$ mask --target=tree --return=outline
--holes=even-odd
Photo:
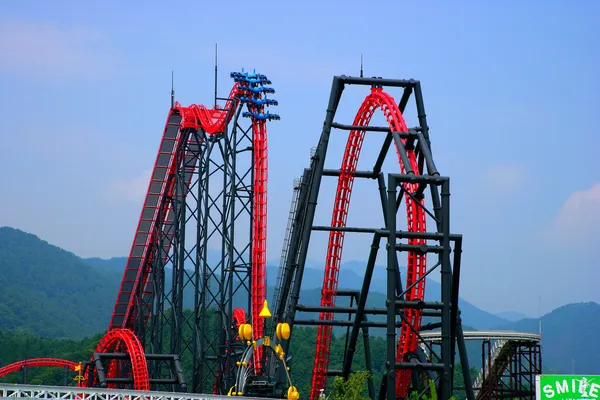
[[[333,391],[329,399],[332,400],[370,400],[369,396],[363,396],[362,394],[365,389],[365,384],[369,376],[368,371],[358,371],[350,374],[347,380],[345,380],[339,376],[335,376],[333,384]]]
[[[429,380],[430,394],[431,395],[424,394],[419,397],[419,395],[416,391],[411,393],[409,399],[412,400],[438,400],[437,392],[435,384],[433,380]],[[455,396],[451,396],[449,400],[456,400]]]

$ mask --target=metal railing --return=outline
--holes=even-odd
[[[202,400],[225,399],[231,399],[231,397],[205,394],[194,394],[171,392],[167,392],[149,391],[149,392],[129,390],[68,387],[45,386],[29,385],[0,384],[0,398],[19,398],[63,400]],[[257,399],[248,397],[236,397],[236,399]]]

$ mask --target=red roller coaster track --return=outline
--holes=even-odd
[[[334,204],[332,222],[332,227],[345,227],[347,219],[354,177],[366,131],[352,130],[349,135],[342,162]],[[353,126],[368,126],[375,111],[381,108],[392,131],[408,132],[402,113],[392,97],[380,88],[372,88],[370,93],[363,102],[354,120]],[[344,231],[331,231],[329,238],[321,302],[321,306],[335,306],[339,274],[344,241]],[[319,325],[318,330],[312,380],[310,399],[317,399],[320,390],[325,388],[329,361],[333,327]],[[401,359],[405,353],[415,351],[418,343],[417,333],[421,322],[422,310],[406,309],[404,313],[404,319],[398,344],[397,359]],[[406,300],[414,300],[423,299],[425,288],[424,279],[412,286],[426,271],[426,256],[409,251],[407,269],[406,286],[411,288],[406,294]],[[415,205],[415,200],[407,194],[406,199],[408,230],[412,232],[426,232],[426,216],[421,207]],[[405,397],[410,381],[411,370],[398,371],[396,389],[398,394]],[[414,151],[407,151],[412,169],[418,174],[419,168]],[[320,313],[320,320],[333,320],[333,313]],[[404,189],[411,194],[418,186],[409,184]],[[409,244],[424,244],[424,239],[410,239]],[[402,174],[405,168],[396,148]]]
[[[108,330],[106,335],[102,338],[96,347],[95,352],[100,353],[104,353],[109,352],[120,346],[124,346],[130,357],[134,383],[134,390],[148,391],[150,388],[148,369],[143,348],[138,338],[134,335],[132,331],[128,329],[117,329]],[[114,365],[110,366],[107,376],[114,377],[115,373]],[[88,382],[88,378],[89,370],[87,371],[82,382],[82,386]]]
[[[0,368],[0,377],[2,377],[17,371],[24,367],[63,367],[61,368],[67,367],[73,371],[78,371],[79,364],[75,362],[67,360],[54,358],[33,358],[30,359],[19,361]]]
[[[132,329],[133,325],[133,311],[140,285],[146,294],[149,289],[150,265],[153,258],[154,228],[160,215],[159,208],[162,204],[166,212],[164,224],[169,224],[173,217],[170,212],[171,202],[171,195],[174,191],[175,181],[169,178],[176,171],[175,152],[179,145],[181,129],[187,128],[196,130],[201,129],[212,135],[223,131],[233,116],[239,104],[236,96],[243,93],[237,82],[233,87],[224,109],[208,109],[202,105],[191,105],[185,108],[178,103],[170,110],[143,207],[110,324],[110,329],[119,327]],[[262,320],[258,317],[266,292],[266,284],[265,267],[266,263],[267,179],[267,133],[265,120],[252,120],[254,151],[254,202],[253,229],[252,316],[252,323],[257,335],[262,335]],[[168,254],[170,247],[170,240],[165,240],[164,255]],[[191,171],[186,174],[187,179],[191,179],[192,175]]]
[[[208,109],[202,105],[191,105],[185,108],[178,103],[170,110],[146,197],[132,246],[110,325],[111,329],[119,327],[132,329],[133,325],[133,308],[136,303],[136,288],[143,287],[145,294],[149,286],[150,270],[145,266],[150,265],[152,258],[152,247],[154,231],[159,213],[158,207],[162,204],[169,212],[171,206],[170,195],[174,190],[175,181],[168,179],[177,167],[174,162],[175,154],[180,138],[179,133],[182,128],[201,129],[212,135],[223,131],[231,119],[240,102],[236,99],[236,95],[244,93],[237,83],[233,87],[226,105],[223,109]],[[257,337],[261,336],[263,331],[262,319],[258,315],[266,295],[266,278],[265,274],[266,256],[267,188],[267,132],[265,120],[252,120],[254,151],[254,195],[253,236],[252,303],[252,324]],[[171,244],[167,239],[163,255],[168,253]],[[178,123],[174,124],[171,117],[175,114],[181,117]],[[166,212],[165,224],[174,218]],[[191,171],[186,178],[191,179]]]
[[[191,105],[185,108],[178,103],[170,110],[149,186],[115,306],[109,329],[122,328],[133,329],[134,310],[140,286],[145,296],[151,293],[150,266],[154,256],[153,248],[155,229],[160,214],[165,215],[164,224],[172,237],[174,231],[167,226],[174,219],[171,210],[171,196],[174,191],[175,181],[168,177],[173,175],[177,167],[174,161],[176,150],[180,144],[180,133],[182,129],[202,130],[211,135],[222,132],[230,121],[240,103],[236,96],[244,93],[237,82],[231,90],[229,98],[224,108],[208,109],[202,105]],[[259,316],[263,301],[266,296],[266,233],[267,211],[267,132],[265,120],[253,119],[252,125],[254,152],[254,203],[252,223],[252,261],[252,324],[254,337],[260,337],[263,332],[263,321]],[[170,241],[166,239],[163,251],[165,259],[170,249]],[[256,368],[260,368],[260,353],[254,359]],[[191,180],[194,171],[186,171],[186,180]],[[144,323],[148,320],[150,310],[144,310]],[[195,165],[195,160],[189,160],[185,165]],[[159,209],[161,204],[164,209],[162,214]],[[186,158],[194,156],[186,154]]]

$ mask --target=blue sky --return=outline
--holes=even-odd
[[[600,142],[595,119],[600,108],[599,2],[590,1],[489,2],[378,2],[366,10],[364,2],[302,2],[302,6],[272,2],[251,8],[248,2],[209,3],[140,1],[124,2],[3,2],[0,8],[0,117],[1,121],[0,166],[4,171],[0,223],[26,230],[79,255],[108,257],[128,254],[169,105],[170,73],[175,70],[177,99],[184,104],[212,102],[213,45],[218,41],[220,57],[220,96],[229,92],[228,71],[255,68],[272,78],[282,120],[269,125],[269,259],[278,259],[291,195],[292,182],[308,164],[310,148],[318,142],[333,74],[359,74],[360,53],[364,54],[365,75],[421,79],[438,169],[452,178],[452,231],[464,234],[462,296],[488,311],[516,310],[537,316],[540,295],[542,313],[569,302],[600,301],[598,262],[594,252],[600,232]],[[381,226],[380,216],[371,204],[374,187],[355,190],[349,224]],[[358,90],[346,96],[339,117],[349,124],[366,92]],[[344,260],[367,258],[369,239],[348,239]],[[320,222],[330,219],[333,187],[321,197]],[[336,169],[344,142],[339,139],[327,164]],[[317,245],[310,258],[323,259],[323,246]],[[377,148],[366,146],[362,156],[373,158]],[[414,115],[407,113],[408,125],[415,125]]]

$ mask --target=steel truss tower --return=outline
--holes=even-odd
[[[482,383],[481,387],[476,387],[476,399],[481,400],[504,399],[515,399],[532,400],[536,399],[535,377],[542,373],[541,346],[539,341],[529,340],[513,340],[502,345],[499,354],[494,355],[492,350],[493,346],[490,340],[484,340],[482,344],[482,374],[485,378]]]
[[[252,212],[252,162],[237,160],[246,154],[252,157],[252,134],[238,124],[239,109],[230,128],[218,135],[210,136],[202,132],[189,132],[176,154],[176,160],[181,162],[176,175],[175,192],[173,196],[174,232],[172,245],[173,250],[167,257],[167,262],[163,263],[164,255],[156,257],[153,270],[155,299],[148,335],[144,344],[153,353],[189,354],[191,358],[191,385],[194,392],[202,393],[211,392],[217,385],[222,393],[230,382],[231,374],[236,361],[233,322],[233,310],[235,306],[250,310],[251,306],[251,236],[234,238],[238,224],[249,231]],[[172,266],[170,283],[165,281],[165,264]],[[164,242],[170,235],[162,231],[156,237]],[[210,248],[218,248],[213,257],[209,253]],[[184,306],[184,296],[192,301]],[[236,295],[239,303],[234,305]]]
[[[447,400],[452,395],[456,344],[466,381],[468,399],[474,399],[459,314],[458,301],[462,236],[450,232],[450,180],[437,170],[432,154],[420,82],[413,80],[400,80],[335,76],[321,136],[310,166],[302,176],[295,215],[282,274],[280,291],[274,313],[276,321],[318,327],[317,344],[310,399],[317,398],[329,375],[349,376],[358,344],[358,337],[362,330],[365,349],[365,369],[373,371],[369,354],[369,328],[385,328],[387,343],[385,366],[378,398],[390,400],[405,398],[413,391],[427,390],[428,385],[420,386],[424,372],[435,381],[440,399]],[[360,293],[355,294],[338,291],[337,286],[344,234],[359,233],[373,236]],[[316,231],[330,232],[321,304],[312,307],[302,303],[300,292],[311,234]],[[360,228],[345,226],[353,181],[360,178],[375,181],[385,227]],[[343,91],[347,85],[371,86],[371,91],[363,103],[352,125],[338,123],[335,119]],[[314,220],[323,177],[338,177],[338,186],[331,226],[316,226]],[[386,251],[387,300],[376,307],[366,307],[377,254],[382,245]],[[357,163],[365,135],[374,133],[386,136],[372,170],[357,171]],[[330,138],[334,130],[350,133],[340,169],[326,169],[325,164]],[[340,371],[329,368],[329,350],[334,326],[347,328],[347,344]],[[441,361],[432,363],[425,360],[418,346],[421,331],[441,329],[442,343],[440,354],[429,348],[430,353]],[[441,290],[438,301],[424,302],[425,278],[434,270],[441,273]],[[393,143],[396,148],[401,173],[383,173],[382,166]],[[418,126],[408,130],[402,116],[411,97],[416,103]],[[407,206],[408,230],[397,230],[397,214],[402,202]],[[389,126],[368,126],[375,109],[382,109]],[[385,87],[403,87],[403,93],[398,104],[384,91]],[[357,300],[356,305],[336,306],[336,296],[353,295]],[[408,258],[406,276],[401,276],[397,253],[405,253]],[[301,319],[304,312],[320,313],[319,320]],[[426,258],[438,258],[428,270],[425,265]],[[433,228],[426,229],[426,217],[434,221]],[[369,382],[369,396],[375,397],[373,382]],[[281,344],[287,353],[290,343],[286,341]],[[352,315],[348,320],[341,319],[339,314]],[[427,196],[431,205],[425,203]]]
[[[265,272],[267,156],[266,122],[280,117],[266,111],[266,106],[277,105],[277,100],[267,99],[266,94],[274,92],[268,79],[262,74],[233,72],[235,83],[230,95],[225,106],[210,110],[203,106],[182,107],[177,102],[171,108],[136,235],[111,324],[110,330],[120,327],[133,330],[146,354],[177,356],[183,368],[188,390],[198,393],[225,394],[234,384],[236,363],[242,350],[242,344],[236,337],[239,323],[251,322],[256,335],[261,337],[263,326],[258,314],[266,295],[266,279]],[[148,374],[152,389],[176,391],[186,387],[151,383],[170,382],[167,378],[176,374],[171,361],[157,356],[148,360]],[[121,364],[111,375],[128,375],[127,365]],[[254,368],[260,371],[260,358],[254,357]],[[246,321],[246,312],[251,314],[252,321]]]

